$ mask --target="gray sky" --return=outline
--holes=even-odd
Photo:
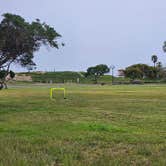
[[[90,66],[103,63],[108,65],[115,64],[116,69],[125,67],[128,65],[135,63],[144,63],[151,64],[151,54],[157,54],[160,60],[164,63],[166,62],[166,54],[164,55],[162,48],[163,43],[166,39],[166,0],[0,0],[0,15],[7,12],[17,14],[23,16],[28,22],[38,18],[42,21],[44,21],[55,28],[63,37],[61,40],[65,42],[66,46],[60,50],[43,48],[38,52],[37,51],[35,61],[38,66],[38,70],[58,70],[74,70],[78,71],[85,70]],[[18,66],[17,66],[17,71],[24,70]]]

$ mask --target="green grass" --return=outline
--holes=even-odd
[[[51,72],[39,73],[35,72],[23,73],[18,73],[18,75],[24,74],[32,77],[33,82],[41,82],[45,83],[50,82],[50,80],[54,83],[66,83],[75,82],[76,84],[78,77],[82,84],[83,83],[91,83],[93,82],[89,79],[86,79],[84,76],[85,73],[83,72],[64,71],[60,72]]]
[[[33,77],[32,78],[33,82],[38,82],[47,83],[51,81],[54,83],[77,83],[77,79],[79,78],[80,83],[83,84],[94,84],[94,78],[89,76],[90,77],[85,77],[85,72],[80,72],[64,71],[60,71],[58,72],[51,72],[39,73],[35,72],[17,73],[18,75],[22,75],[22,74]],[[104,75],[99,78],[98,83],[102,83],[111,84],[112,82],[112,76],[110,75]],[[129,79],[123,78],[116,78],[116,81],[120,82],[129,81]]]
[[[33,82],[50,83],[50,82],[55,83],[77,83],[79,77],[79,82],[82,84],[94,84],[94,77],[91,76],[85,77],[85,72],[64,71],[58,71],[60,72],[44,72],[46,73],[33,72],[17,73],[17,75],[24,75],[31,76]],[[111,85],[112,83],[112,76],[110,75],[102,75],[98,80],[98,84],[103,84]],[[131,79],[129,78],[118,77],[114,77],[114,84],[131,84]],[[162,79],[153,79],[151,80],[146,78],[142,80],[142,83],[151,84],[165,84],[166,80]],[[19,80],[18,83],[20,82]]]
[[[0,91],[0,166],[89,166],[136,165],[166,165],[166,85],[136,86],[105,86],[67,85],[67,98],[65,101],[60,95],[53,101],[49,100],[49,86],[33,86],[26,87],[13,87],[7,90]]]

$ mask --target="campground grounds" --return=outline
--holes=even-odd
[[[9,86],[9,89],[0,91],[0,166],[86,166],[139,165],[166,165],[166,85],[117,85],[113,86],[87,85],[56,85],[58,84],[49,85],[41,84],[37,85],[33,84],[23,85],[16,85]],[[66,87],[67,97],[64,101],[63,96],[54,94],[54,100],[50,100],[49,95],[49,91],[51,87]]]

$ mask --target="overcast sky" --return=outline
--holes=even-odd
[[[38,18],[52,26],[63,36],[61,40],[67,43],[65,47],[58,50],[43,48],[38,52],[36,54],[35,62],[36,62],[39,70],[71,70],[80,71],[85,70],[90,66],[98,64],[105,64],[109,65],[114,64],[116,69],[123,68],[134,63],[144,63],[151,64],[151,55],[157,54],[160,60],[164,63],[166,62],[166,54],[163,53],[162,48],[163,43],[166,39],[166,0],[0,0],[0,15],[7,12],[20,15],[28,21],[31,21]],[[23,70],[18,66],[15,68],[19,71]]]

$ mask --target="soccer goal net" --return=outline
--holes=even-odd
[[[51,88],[50,91],[50,99],[61,99],[62,98],[66,99],[66,92],[65,88]]]

